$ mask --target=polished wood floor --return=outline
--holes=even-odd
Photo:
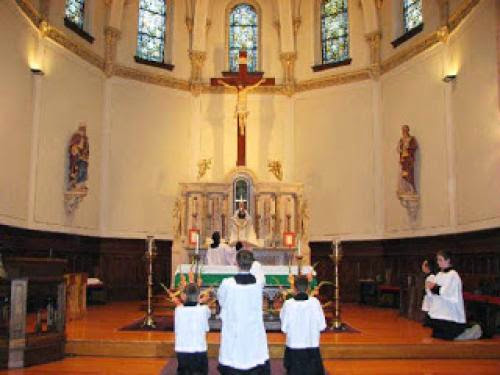
[[[455,375],[464,374],[487,375],[498,375],[500,371],[500,360],[325,360],[324,365],[330,375],[375,375],[399,375],[403,374],[420,375]],[[62,361],[52,363],[19,370],[0,371],[0,374],[13,375],[158,375],[167,362],[166,359],[103,358],[97,357],[77,357],[75,358],[68,358]]]
[[[397,310],[347,304],[342,309],[342,319],[360,333],[343,333],[327,332],[322,334],[321,345],[325,366],[330,374],[468,374],[500,374],[500,337],[472,342],[445,342],[430,338],[430,330],[413,321],[400,317]],[[90,306],[85,318],[69,322],[67,328],[68,340],[66,350],[68,357],[61,361],[19,370],[0,371],[0,374],[17,375],[93,375],[126,374],[133,375],[158,374],[173,354],[174,335],[170,332],[123,332],[120,328],[145,315],[140,309],[141,302],[112,303],[102,306]],[[268,338],[271,357],[278,358],[282,355],[284,335],[277,333],[269,333]],[[210,332],[208,337],[210,355],[216,358],[220,337],[220,333]]]

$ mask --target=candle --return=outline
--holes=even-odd
[[[198,232],[196,232],[196,243],[195,254],[198,255],[199,253],[199,246],[200,236]]]
[[[301,254],[301,241],[299,238],[298,242],[297,255],[300,256]]]
[[[337,260],[339,253],[339,241],[337,238],[335,241],[335,256]]]

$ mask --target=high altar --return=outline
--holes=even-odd
[[[172,272],[176,270],[178,265],[190,263],[195,250],[196,242],[194,233],[199,233],[201,262],[205,261],[204,256],[213,232],[219,231],[224,242],[229,242],[232,219],[239,206],[243,204],[251,218],[258,242],[254,248],[254,256],[264,265],[287,265],[294,262],[293,254],[299,246],[305,264],[310,264],[310,250],[308,244],[308,228],[309,218],[307,205],[303,193],[303,185],[298,183],[274,182],[259,181],[252,171],[245,167],[238,167],[233,170],[220,182],[203,182],[181,183],[174,210],[174,238],[172,250]]]

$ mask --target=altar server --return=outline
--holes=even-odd
[[[236,250],[228,245],[221,242],[220,233],[217,231],[212,234],[212,243],[209,247],[207,251],[206,260],[206,265],[234,265],[234,262]]]
[[[450,254],[444,250],[437,253],[437,261],[440,271],[436,276],[435,282],[427,282],[426,287],[432,292],[432,303],[429,310],[430,324],[433,330],[432,337],[449,340],[458,339],[456,340],[475,339],[480,337],[482,333],[479,325],[475,325],[467,330],[462,289],[462,283],[459,274],[452,268]]]
[[[265,375],[270,374],[270,368],[266,334],[264,326],[262,304],[264,284],[249,272],[253,262],[253,254],[246,250],[240,250],[237,255],[237,261],[239,269],[239,273],[233,277],[224,279],[221,284],[218,291],[218,301],[221,307],[220,317],[222,321],[221,340],[219,354],[219,372],[224,375],[240,374]]]
[[[295,277],[294,287],[295,293],[294,297],[285,302],[280,312],[281,325],[281,329],[286,335],[286,344],[284,358],[284,365],[288,375],[324,375],[324,370],[320,350],[319,339],[320,341],[320,332],[326,328],[326,322],[322,307],[318,299],[308,295],[309,280],[306,276],[301,275]]]
[[[189,283],[185,289],[183,296],[184,304],[176,307],[174,316],[175,332],[175,350],[178,362],[177,375],[208,375],[208,364],[206,334],[209,330],[208,320],[210,316],[210,311],[207,305],[203,305],[199,304],[199,287],[194,283]]]

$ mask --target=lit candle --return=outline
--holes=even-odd
[[[196,232],[196,243],[195,254],[199,255],[199,248],[200,236],[198,232]]]
[[[339,241],[337,238],[335,241],[335,256],[337,260],[339,254],[339,252],[338,254],[339,250]]]
[[[301,242],[299,238],[298,242],[297,255],[300,256],[301,254]]]

